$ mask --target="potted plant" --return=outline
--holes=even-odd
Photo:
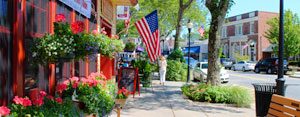
[[[120,89],[119,90],[116,97],[115,102],[117,104],[121,106],[122,107],[125,105],[126,101],[127,97],[128,99],[129,91],[124,87],[123,87]]]
[[[87,78],[83,78],[73,77],[57,85],[57,92],[64,98],[71,98],[74,102],[74,104],[78,106],[78,109],[82,110],[86,115],[90,115],[94,116],[97,114],[104,115],[110,113],[113,107],[113,103],[114,101],[113,99],[114,95],[112,95],[114,91],[112,87],[114,87],[114,84],[108,81],[107,80],[105,76],[101,73],[95,72],[97,73],[91,73]]]

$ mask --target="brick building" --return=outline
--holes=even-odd
[[[268,52],[264,52],[270,45],[268,39],[264,36],[266,31],[268,30],[269,26],[267,23],[267,21],[275,17],[278,17],[278,13],[269,12],[261,11],[255,11],[231,17],[230,17],[225,20],[226,22],[224,23],[220,33],[221,39],[221,44],[223,47],[223,52],[226,57],[234,59],[236,54],[245,55],[249,56],[251,61],[252,60],[257,61],[263,58],[266,58],[271,56],[272,55]]]

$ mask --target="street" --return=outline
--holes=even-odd
[[[252,71],[245,72],[239,71],[234,71],[228,70],[228,75],[229,73],[230,77],[228,84],[236,84],[248,87],[254,89],[253,85],[251,84],[256,83],[276,83],[277,74],[267,74],[263,72],[259,74],[257,74]],[[291,98],[300,100],[300,95],[299,90],[300,92],[300,78],[291,78],[285,75],[284,77],[286,80],[285,84],[289,85],[287,87],[285,96]]]

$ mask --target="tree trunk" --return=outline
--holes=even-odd
[[[207,79],[209,84],[214,85],[219,85],[220,83],[220,66],[219,59],[220,41],[220,37],[218,32],[219,26],[218,27],[219,22],[218,19],[216,19],[212,18],[211,25],[209,33],[208,51],[208,70]]]
[[[179,38],[181,30],[181,23],[183,15],[183,13],[184,9],[180,7],[178,13],[177,23],[176,28],[175,41],[174,48],[175,50],[179,48]]]
[[[209,32],[208,52],[208,70],[207,79],[208,83],[214,86],[220,84],[220,61],[219,57],[220,45],[220,35],[219,33],[222,25],[224,21],[225,16],[230,5],[233,1],[231,0],[224,0],[218,1],[210,0],[206,0],[205,6],[206,4],[206,6],[209,10],[211,14],[211,21],[210,25],[211,25]]]

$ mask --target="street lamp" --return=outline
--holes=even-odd
[[[190,36],[191,30],[193,26],[193,24],[194,23],[190,22],[190,20],[188,20],[188,25],[187,23],[188,31],[189,35],[188,36],[189,39],[188,44],[188,69],[187,82],[188,83],[190,79]]]
[[[277,75],[278,73],[278,79],[277,77],[276,82],[277,94],[278,94],[283,96],[285,92],[284,91],[284,83],[285,83],[283,67],[283,58],[284,42],[284,0],[280,0],[280,18],[279,27],[280,25],[279,30],[279,49],[278,53],[279,57],[278,60],[279,58],[278,65],[278,70]]]
[[[162,49],[161,53],[164,54],[164,43],[165,39],[162,39],[161,41],[160,39],[160,43],[162,41],[163,43],[162,42],[163,46],[162,44]]]

